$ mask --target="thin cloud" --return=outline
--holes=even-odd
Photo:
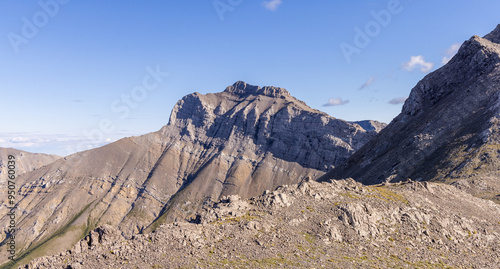
[[[323,107],[336,106],[344,105],[350,102],[348,101],[350,100],[343,100],[340,98],[330,98],[327,103],[322,105]]]
[[[102,146],[115,141],[123,137],[128,137],[140,134],[127,130],[120,130],[120,131],[102,139],[103,140],[88,139],[90,138],[80,135],[58,134],[45,134],[37,132],[22,132],[0,133],[0,147],[7,148],[14,148],[31,152],[55,154],[62,156],[66,156],[73,153]]]
[[[461,45],[460,43],[454,43],[456,44],[452,44],[445,52],[445,56],[442,59],[442,64],[444,65],[448,63],[451,59],[458,51]]]
[[[371,77],[362,85],[358,88],[358,90],[362,90],[368,87],[373,84],[376,80],[376,78],[372,76],[373,77]]]
[[[62,156],[68,155],[75,152],[74,150],[68,152],[68,149],[72,149],[79,144],[84,144],[85,149],[93,148],[99,146],[109,143],[110,142],[102,142],[98,144],[93,141],[89,141],[88,138],[63,134],[45,134],[30,132],[21,132],[17,133],[4,133],[0,134],[0,147],[8,148],[12,148],[29,151],[30,152],[45,153],[56,154]]]
[[[0,134],[0,147],[9,148],[24,149],[26,150],[40,145],[44,145],[55,141],[48,136],[36,133],[20,133],[6,133]]]
[[[272,0],[268,1],[264,1],[263,3],[264,7],[268,10],[273,11],[277,10],[280,5],[282,4],[282,0]]]
[[[403,104],[406,100],[408,98],[404,97],[397,97],[399,98],[394,98],[389,101],[388,103],[394,105],[396,105]]]
[[[73,100],[72,101],[72,102],[79,103],[85,102],[84,101],[79,99],[75,99]]]
[[[426,73],[430,71],[434,67],[434,63],[430,62],[426,62],[423,56],[419,55],[417,56],[411,56],[410,61],[407,62],[403,64],[403,69],[404,69],[408,71],[412,71],[416,68],[420,68],[420,72]]]
[[[26,137],[20,136],[18,137],[14,137],[9,140],[12,143],[20,143],[25,142],[30,140],[30,138]]]

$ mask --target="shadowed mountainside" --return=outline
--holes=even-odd
[[[463,44],[456,55],[443,67],[429,74],[414,87],[401,112],[393,121],[372,140],[343,163],[318,180],[351,177],[365,184],[376,184],[386,181],[395,182],[410,178],[417,180],[446,182],[468,191],[476,196],[500,201],[500,99],[500,26],[483,38],[474,36]]]

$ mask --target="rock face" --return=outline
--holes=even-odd
[[[100,148],[78,153],[59,160],[50,165],[25,174],[19,178],[20,193],[18,205],[17,248],[27,254],[21,258],[28,261],[40,253],[56,253],[68,249],[95,227],[106,224],[116,228],[127,238],[139,232],[151,231],[163,223],[192,218],[203,203],[209,203],[227,195],[238,195],[243,198],[259,195],[280,185],[297,183],[304,177],[319,176],[346,159],[375,135],[379,129],[365,130],[360,125],[333,118],[308,106],[290,95],[285,89],[274,87],[259,87],[238,82],[220,93],[203,95],[198,93],[188,95],[178,102],[172,111],[169,123],[160,130],[143,136],[126,138]],[[4,216],[0,221],[3,228],[8,219]]]
[[[465,42],[450,62],[441,68],[429,74],[414,87],[401,112],[393,121],[372,140],[352,156],[342,165],[337,167],[319,180],[351,177],[365,184],[374,184],[386,181],[394,182],[411,178],[415,180],[448,182],[467,190],[476,196],[493,199],[500,201],[500,182],[499,178],[500,156],[500,24],[495,30],[483,38],[475,36]]]
[[[500,260],[500,206],[492,202],[474,197],[449,185],[425,182],[411,182],[374,186],[365,186],[350,179],[328,182],[304,181],[298,184],[280,187],[261,196],[246,200],[236,196],[225,197],[214,204],[205,206],[196,223],[174,223],[161,225],[154,233],[141,234],[128,241],[112,235],[117,233],[110,227],[103,227],[92,232],[72,249],[55,256],[38,258],[22,268],[223,268],[407,268],[497,268]],[[96,244],[89,243],[91,238],[96,238]]]
[[[0,216],[5,216],[9,210],[6,208],[8,196],[7,190],[9,185],[13,186],[17,189],[20,185],[18,184],[16,179],[12,180],[10,184],[8,183],[9,175],[9,170],[13,170],[16,178],[25,173],[47,165],[61,158],[60,156],[36,153],[32,153],[11,148],[0,148]],[[9,169],[9,161],[14,161],[14,165],[13,169]],[[0,236],[0,240],[5,240],[5,235],[3,232]],[[12,160],[8,159],[11,154],[15,158]]]

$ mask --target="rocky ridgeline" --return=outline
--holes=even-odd
[[[106,224],[119,229],[127,239],[136,234],[153,230],[161,224],[193,218],[203,203],[218,200],[221,196],[235,195],[248,199],[281,185],[297,183],[303,178],[318,176],[345,160],[378,132],[385,125],[372,121],[362,122],[363,127],[356,123],[346,122],[309,107],[289,94],[285,89],[274,87],[257,87],[238,81],[223,92],[212,94],[194,93],[186,96],[175,105],[168,124],[156,132],[137,137],[126,138],[99,148],[74,154],[19,177],[18,218],[17,246],[23,261],[27,262],[41,253],[56,253],[68,249],[84,236],[87,231]],[[8,218],[3,214],[0,218],[0,227],[7,227]],[[5,253],[0,253],[2,261],[6,261]]]
[[[8,167],[7,165],[8,161],[8,156],[11,155],[15,157],[16,165],[16,176],[27,172],[32,171],[43,166],[51,163],[61,158],[60,156],[54,155],[36,153],[32,153],[11,148],[0,148],[0,184],[4,185],[8,177],[7,173]],[[0,188],[0,192],[4,190],[4,188]]]
[[[444,66],[426,76],[412,90],[399,115],[371,141],[353,155],[344,163],[325,175],[322,179],[351,177],[366,184],[376,184],[387,181],[395,182],[411,178],[415,180],[443,182],[453,184],[479,197],[500,201],[500,176],[498,167],[500,166],[500,90],[500,25],[493,31],[484,37],[474,36],[464,43],[454,57]]]
[[[479,199],[448,185],[432,183],[408,182],[371,186],[365,186],[350,179],[341,181],[325,182],[303,181],[298,184],[280,187],[261,196],[246,200],[235,195],[223,197],[219,202],[205,206],[203,212],[192,219],[190,223],[174,223],[161,225],[155,232],[136,236],[130,240],[124,240],[116,230],[110,226],[101,227],[92,232],[69,251],[63,252],[55,256],[39,258],[20,268],[179,268],[218,268],[222,267],[241,268],[273,267],[286,268],[312,267],[339,268],[397,267],[440,268],[456,267],[467,268],[497,268],[500,257],[500,206],[490,201]]]
[[[77,154],[21,177],[26,183],[22,189],[24,197],[19,206],[23,213],[20,237],[28,242],[45,242],[40,248],[34,247],[15,265],[28,264],[23,268],[156,268],[267,267],[296,268],[300,267],[353,268],[366,267],[497,268],[500,261],[500,206],[492,201],[478,198],[500,199],[499,167],[500,163],[500,26],[483,38],[475,36],[465,42],[448,64],[428,75],[414,87],[400,115],[377,135],[380,125],[369,122],[351,123],[332,118],[295,99],[284,89],[273,87],[262,88],[238,82],[221,93],[202,95],[197,93],[184,97],[174,108],[169,124],[156,133],[122,140],[102,148]],[[320,175],[331,167],[335,168],[317,182],[303,179]],[[60,253],[55,256],[36,257],[36,253]],[[43,190],[38,187],[46,181],[53,187]]]

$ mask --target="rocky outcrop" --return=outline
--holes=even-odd
[[[120,230],[127,239],[135,234],[153,230],[162,224],[193,218],[202,204],[218,200],[224,196],[237,195],[243,199],[262,194],[266,190],[271,190],[281,185],[296,183],[305,177],[319,176],[346,159],[377,133],[378,129],[366,130],[359,125],[334,118],[310,107],[290,95],[285,89],[274,87],[256,87],[240,81],[220,93],[203,95],[198,93],[187,95],[175,105],[168,124],[159,131],[142,136],[126,138],[100,148],[71,155],[24,175],[18,179],[20,190],[18,206],[18,248],[23,251],[37,249],[31,253],[49,252],[56,253],[71,248],[76,241],[84,237],[87,231],[104,224],[108,224]],[[0,222],[5,224],[8,220],[4,216]],[[35,256],[25,256],[28,261]]]
[[[385,181],[394,182],[409,178],[421,181],[439,181],[453,184],[477,196],[500,201],[500,183],[499,179],[500,156],[497,151],[500,147],[500,108],[499,104],[500,70],[500,46],[499,41],[500,26],[483,38],[474,36],[463,44],[456,55],[443,67],[429,74],[414,87],[401,112],[393,121],[372,140],[352,156],[342,165],[337,167],[319,180],[351,177],[366,184],[377,184]]]
[[[164,224],[153,233],[139,235],[130,240],[119,240],[98,245],[80,252],[68,251],[55,256],[36,259],[24,268],[144,268],[148,267],[167,268],[204,268],[219,267],[242,268],[400,268],[497,268],[500,257],[500,206],[492,202],[474,197],[451,186],[443,184],[411,182],[373,186],[365,186],[351,179],[322,183],[311,181],[280,187],[261,196],[246,200],[236,196],[225,197],[213,204],[205,206],[203,211],[197,216],[197,222]],[[88,240],[82,240],[81,244],[88,246]]]
[[[88,250],[92,250],[99,246],[104,246],[116,243],[124,239],[121,235],[120,231],[109,225],[105,225],[97,228],[93,230],[83,239],[76,244],[69,252],[77,254]]]
[[[360,121],[352,122],[359,125],[364,129],[368,131],[376,131],[377,133],[379,132],[387,126],[387,124],[385,123],[380,122],[372,120],[363,120],[365,121]]]

